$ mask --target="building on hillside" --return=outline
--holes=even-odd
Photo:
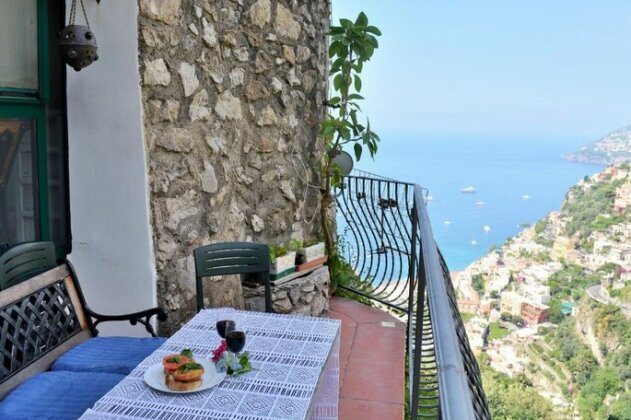
[[[561,313],[564,315],[568,316],[573,314],[574,306],[575,306],[574,303],[567,301],[566,301],[562,303],[561,308]]]
[[[526,300],[522,302],[521,309],[521,315],[526,325],[531,326],[539,324],[547,321],[549,316],[549,306]]]
[[[551,258],[558,260],[563,258],[567,258],[568,252],[573,251],[573,244],[571,239],[567,237],[563,236],[556,236],[550,254]]]
[[[501,312],[497,309],[492,309],[488,315],[490,316],[488,318],[489,322],[499,322],[501,319]]]
[[[602,255],[609,254],[612,248],[612,244],[608,237],[604,234],[599,234],[593,243],[593,252],[598,253]],[[595,234],[591,236],[596,236]]]
[[[479,297],[478,299],[476,295],[470,299],[458,299],[457,302],[460,312],[473,313],[477,312],[480,304]]]
[[[503,292],[500,296],[500,313],[509,313],[512,315],[521,315],[521,308],[522,304],[525,300],[523,296],[515,292]]]
[[[616,193],[616,197],[614,203],[614,210],[617,214],[621,214],[627,207],[631,205],[631,183],[627,183],[618,188]]]
[[[550,292],[550,287],[541,284],[531,283],[524,283],[521,287],[521,291],[526,298],[537,303],[545,304],[549,303],[551,299]]]
[[[497,305],[497,301],[495,300],[486,300],[482,301],[479,307],[480,312],[486,315],[488,315],[492,310],[492,306],[493,304]]]

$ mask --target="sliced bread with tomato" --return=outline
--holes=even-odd
[[[191,391],[200,388],[202,385],[202,377],[204,373],[204,369],[201,364],[194,362],[189,362],[180,365],[177,369],[169,374],[165,375],[165,383],[168,388],[173,391]]]

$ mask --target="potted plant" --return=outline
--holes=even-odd
[[[270,245],[270,277],[272,281],[286,276],[295,272],[295,267],[296,251],[290,251],[287,246],[277,245]]]
[[[327,257],[325,251],[325,245],[322,241],[314,240],[301,245],[297,251],[296,266],[296,271],[300,272],[315,267],[320,266],[327,262]]]

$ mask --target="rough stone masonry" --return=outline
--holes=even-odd
[[[170,319],[163,327],[164,334],[174,331],[195,312],[195,282],[192,252],[196,247],[213,242],[250,240],[269,243],[281,243],[291,238],[310,239],[319,225],[317,217],[311,221],[317,208],[317,191],[307,184],[318,184],[318,167],[323,146],[316,137],[319,121],[325,113],[322,103],[326,96],[327,64],[327,37],[330,5],[328,0],[299,1],[292,0],[139,0],[139,51],[146,148],[148,167],[159,304],[169,310]],[[205,294],[209,305],[245,306],[239,279],[208,280]]]

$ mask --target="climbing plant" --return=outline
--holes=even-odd
[[[381,35],[381,31],[375,26],[370,25],[365,13],[361,12],[354,22],[348,19],[340,19],[339,26],[330,26],[330,44],[328,53],[331,60],[330,76],[332,83],[332,93],[326,104],[328,108],[327,116],[321,121],[319,134],[324,139],[325,151],[322,164],[321,210],[321,221],[328,255],[333,259],[337,255],[333,239],[332,224],[328,217],[328,211],[333,200],[330,189],[339,184],[342,175],[339,168],[333,160],[344,148],[351,147],[356,161],[360,161],[365,147],[372,158],[377,152],[379,137],[370,127],[368,119],[365,124],[359,120],[361,109],[359,102],[365,98],[360,94],[362,87],[361,75],[365,62],[369,61],[378,45],[377,37]]]

